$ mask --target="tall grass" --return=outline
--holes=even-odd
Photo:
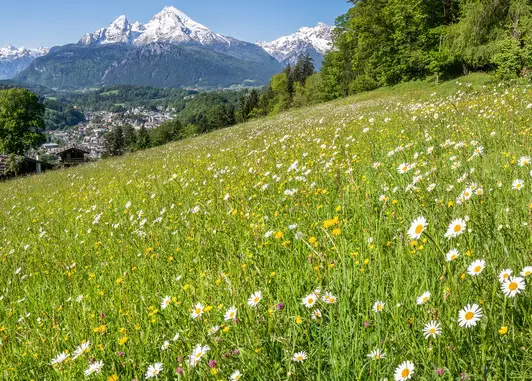
[[[151,364],[162,363],[159,380],[228,380],[239,369],[244,380],[393,380],[396,368],[406,360],[414,364],[413,380],[530,380],[532,304],[529,279],[523,275],[526,288],[514,297],[505,297],[498,277],[502,269],[512,269],[514,277],[532,263],[532,168],[525,158],[531,155],[532,91],[528,83],[511,86],[485,85],[484,80],[465,78],[439,87],[420,85],[390,89],[263,119],[196,138],[120,158],[0,184],[0,375],[7,380],[142,380]],[[472,328],[458,327],[459,311],[469,304],[478,304],[483,313]],[[466,222],[466,229],[455,238],[445,238],[449,223],[459,218]],[[417,240],[407,235],[413,221],[422,215],[428,223]],[[198,344],[211,347],[195,366],[190,366],[188,357]],[[441,335],[425,339],[422,329],[433,319],[441,325]],[[479,258],[487,264],[479,275],[469,275],[468,266]],[[259,290],[263,297],[255,308],[248,305],[248,297]],[[197,302],[205,306],[201,317],[193,319],[190,314]],[[302,299],[315,293],[320,299],[309,309]],[[223,320],[225,312],[234,305],[237,309],[236,319]],[[73,360],[76,347],[88,341],[88,349]],[[427,302],[418,306],[417,298],[428,290],[432,294]],[[386,354],[376,361],[367,356],[377,348]],[[461,255],[447,263],[446,254],[453,248]],[[51,366],[51,361],[64,351],[66,359]],[[306,361],[293,361],[297,352],[306,352]],[[372,310],[376,301],[385,302],[381,313]],[[512,189],[515,179],[525,181],[520,190]],[[471,198],[459,200],[466,189],[472,192]],[[399,173],[400,164],[409,164],[407,173]],[[327,291],[337,299],[321,300]],[[94,373],[84,377],[92,363]]]

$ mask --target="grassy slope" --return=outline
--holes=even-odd
[[[381,90],[256,121],[178,143],[90,165],[0,184],[0,375],[9,380],[80,380],[91,359],[105,362],[100,380],[116,374],[120,380],[142,379],[150,363],[161,362],[165,365],[159,379],[174,379],[176,366],[184,367],[183,380],[225,379],[238,368],[247,380],[392,379],[395,367],[407,359],[415,363],[415,379],[436,380],[435,368],[445,368],[444,380],[456,379],[464,371],[476,380],[529,379],[532,358],[530,354],[531,297],[528,289],[513,299],[503,297],[497,276],[502,268],[512,268],[515,275],[532,262],[532,240],[529,219],[532,183],[529,167],[518,167],[517,160],[531,151],[531,89],[524,84],[509,88],[483,87],[487,77],[475,75],[437,87],[420,82]],[[468,303],[480,303],[485,313],[477,326],[470,329],[457,327],[458,312]],[[320,302],[308,310],[300,300],[318,287],[339,297],[335,304]],[[89,353],[52,367],[49,361],[63,350],[71,352],[84,340],[91,340]],[[451,240],[443,238],[450,221],[468,216],[471,231]],[[430,224],[416,243],[405,235],[413,219],[423,215]],[[197,367],[190,367],[185,360],[197,343],[212,347]],[[423,325],[434,318],[440,321],[443,335],[427,341],[422,335]],[[455,200],[472,182],[485,193],[459,205]],[[466,274],[468,264],[484,257],[488,266],[476,278]],[[208,310],[199,320],[190,318],[191,307],[200,301]],[[257,309],[245,304],[251,293],[260,290],[264,296]],[[224,312],[232,305],[238,308],[238,323],[223,320]],[[386,359],[372,362],[365,356],[376,347],[386,352]],[[415,298],[425,291],[433,293],[429,302],[419,307]],[[306,351],[309,359],[300,364],[290,360],[297,351]],[[462,255],[448,264],[444,255],[453,247]],[[404,162],[417,165],[406,174],[398,174],[397,167]],[[423,177],[415,191],[405,191],[418,172]],[[382,314],[371,311],[377,299],[386,303]],[[514,179],[525,180],[522,191],[511,190]],[[484,147],[483,155],[468,160],[479,145]],[[166,295],[174,298],[166,309],[159,306]],[[315,307],[321,309],[321,319],[311,319]],[[209,336],[208,329],[221,324],[220,332]],[[218,361],[214,372],[206,365],[209,359]],[[160,350],[165,339],[171,341],[168,350]],[[509,327],[506,336],[498,333],[501,326]],[[452,170],[452,161],[462,165]]]

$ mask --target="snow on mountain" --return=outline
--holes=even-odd
[[[48,53],[49,49],[45,48],[33,49],[17,48],[8,43],[4,47],[0,47],[0,80],[9,79],[13,78],[17,74],[27,68],[35,59]]]
[[[132,24],[128,21],[127,16],[121,16],[105,28],[101,28],[94,32],[83,36],[79,43],[85,45],[123,43],[138,45],[145,45],[156,42],[178,43],[199,43],[203,45],[210,45],[217,44],[230,45],[230,39],[215,33],[205,26],[194,21],[184,13],[174,7],[165,7],[162,11],[158,13],[147,23],[143,25],[139,21]]]
[[[99,44],[126,43],[131,43],[140,32],[142,25],[137,22],[133,24],[130,24],[126,16],[122,15],[105,28],[99,29],[92,33],[83,36],[79,43],[86,45]]]
[[[31,49],[21,48],[17,48],[9,43],[4,46],[5,47],[0,47],[0,60],[10,60],[22,58],[26,57],[30,57],[35,58],[44,55],[48,53],[49,49],[45,48]]]
[[[321,58],[332,49],[332,32],[335,28],[320,22],[314,27],[305,27],[301,28],[295,33],[291,35],[282,37],[271,42],[256,42],[260,46],[280,62],[286,64],[295,64],[300,56],[307,53],[311,55],[314,59]]]

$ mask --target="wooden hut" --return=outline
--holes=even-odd
[[[10,172],[10,156],[6,155],[0,155],[0,179],[4,179],[13,177],[33,174],[37,174],[54,168],[54,165],[24,156],[16,156],[15,159],[16,166],[16,170]]]
[[[89,160],[87,156],[91,153],[84,149],[77,147],[71,147],[64,149],[55,153],[59,158],[60,163],[64,166],[70,166],[77,165],[85,163]]]

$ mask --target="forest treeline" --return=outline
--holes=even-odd
[[[509,80],[532,73],[532,0],[351,0],[352,6],[347,13],[337,19],[334,35],[334,49],[326,55],[321,70],[315,74],[310,57],[302,57],[295,67],[287,67],[282,73],[275,75],[267,86],[260,91],[252,91],[241,95],[237,105],[237,121],[245,121],[255,117],[273,114],[295,107],[310,105],[412,80],[446,80],[476,71],[490,72],[496,80]]]

